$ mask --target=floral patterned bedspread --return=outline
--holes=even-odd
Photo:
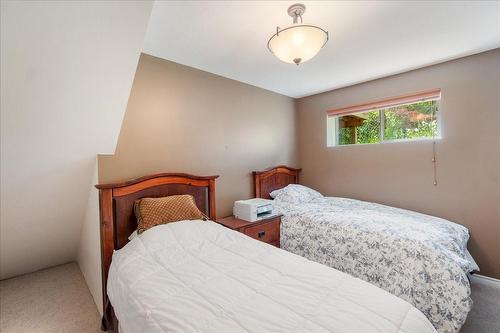
[[[409,302],[427,316],[438,332],[458,332],[471,308],[470,288],[467,273],[478,268],[476,264],[468,259],[466,247],[469,236],[467,228],[443,219],[414,212],[373,203],[343,198],[325,197],[311,202],[298,204],[274,200],[275,209],[282,214],[281,245],[283,249],[350,274],[373,284]]]

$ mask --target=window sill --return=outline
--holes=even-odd
[[[381,145],[385,144],[404,143],[424,143],[436,141],[440,141],[443,137],[437,137],[433,138],[429,138],[409,139],[387,140],[381,141],[383,142],[371,143],[354,144],[336,145],[328,145],[327,143],[327,148],[349,147],[356,146],[364,146]]]

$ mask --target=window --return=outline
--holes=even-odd
[[[399,97],[328,111],[328,137],[327,142],[329,146],[334,146],[358,144],[367,144],[408,140],[415,140],[435,138],[439,138],[438,110],[440,95],[440,89],[432,91]]]

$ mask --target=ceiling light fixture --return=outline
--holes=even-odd
[[[277,26],[277,31],[269,40],[267,45],[270,51],[279,59],[287,63],[294,63],[297,65],[314,57],[328,41],[328,32],[322,28],[312,25],[303,24],[302,16],[305,12],[306,7],[302,4],[294,4],[288,8],[288,13],[293,19],[293,25],[281,30]],[[300,25],[298,22],[300,18]]]

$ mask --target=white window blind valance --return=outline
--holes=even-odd
[[[327,111],[327,116],[339,116],[361,112],[371,111],[371,110],[391,107],[399,105],[407,104],[426,101],[439,99],[441,95],[441,89],[434,89],[428,91],[395,97],[385,99],[366,103],[339,108]]]

